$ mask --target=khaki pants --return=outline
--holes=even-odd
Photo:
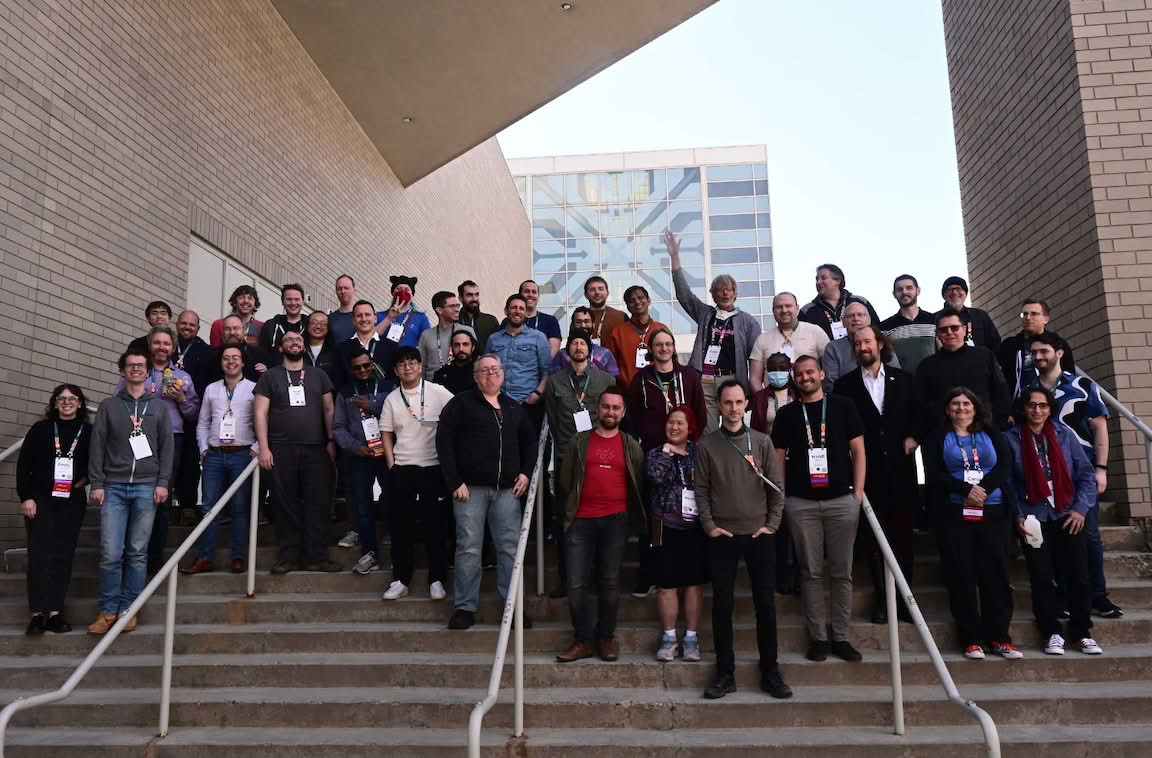
[[[810,500],[792,496],[786,497],[785,512],[792,535],[801,574],[801,587],[809,635],[812,641],[827,641],[827,625],[831,626],[832,640],[839,641],[848,639],[853,588],[852,575],[853,549],[861,507],[856,496],[852,493],[826,500]],[[830,585],[829,592],[831,603],[830,614],[826,608],[824,590],[826,576]]]

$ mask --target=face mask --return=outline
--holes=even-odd
[[[782,389],[788,385],[790,375],[788,371],[766,371],[766,377],[768,382],[774,389]]]

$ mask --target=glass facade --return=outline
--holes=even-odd
[[[608,280],[611,304],[623,310],[623,290],[636,283],[646,287],[651,297],[653,317],[671,326],[676,335],[695,335],[696,326],[675,300],[664,233],[670,229],[681,241],[681,260],[691,287],[701,299],[711,302],[707,287],[714,276],[730,273],[738,282],[738,307],[770,323],[774,285],[767,166],[763,163],[515,176],[516,185],[531,221],[533,274],[541,289],[541,309],[555,315],[566,332],[569,310],[585,303],[582,284],[593,274]]]

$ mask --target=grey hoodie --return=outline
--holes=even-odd
[[[158,487],[168,487],[172,466],[174,447],[172,425],[167,404],[147,390],[137,401],[124,389],[101,401],[93,427],[88,474],[92,489],[103,489],[108,484],[152,484]],[[128,437],[134,428],[131,419],[137,407],[143,416],[141,428],[148,440],[153,455],[140,460],[135,459]]]

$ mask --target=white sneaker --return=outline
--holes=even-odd
[[[1064,655],[1065,640],[1060,634],[1052,634],[1049,639],[1047,645],[1044,650],[1045,653],[1051,655]]]
[[[359,575],[366,575],[380,568],[373,551],[370,551],[361,557],[353,568],[352,573]]]
[[[1103,650],[1093,638],[1084,638],[1080,640],[1081,651],[1084,655],[1099,655],[1103,654]]]
[[[434,600],[441,600],[446,598],[446,591],[441,581],[435,581],[430,586],[430,597]]]
[[[338,547],[345,548],[352,548],[360,546],[360,539],[358,533],[355,531],[349,531],[337,544]]]
[[[409,595],[408,586],[397,580],[391,583],[388,589],[382,594],[382,600],[395,600]]]
[[[986,657],[985,653],[980,645],[974,645],[967,647],[964,653],[965,657],[972,660],[984,660]]]

